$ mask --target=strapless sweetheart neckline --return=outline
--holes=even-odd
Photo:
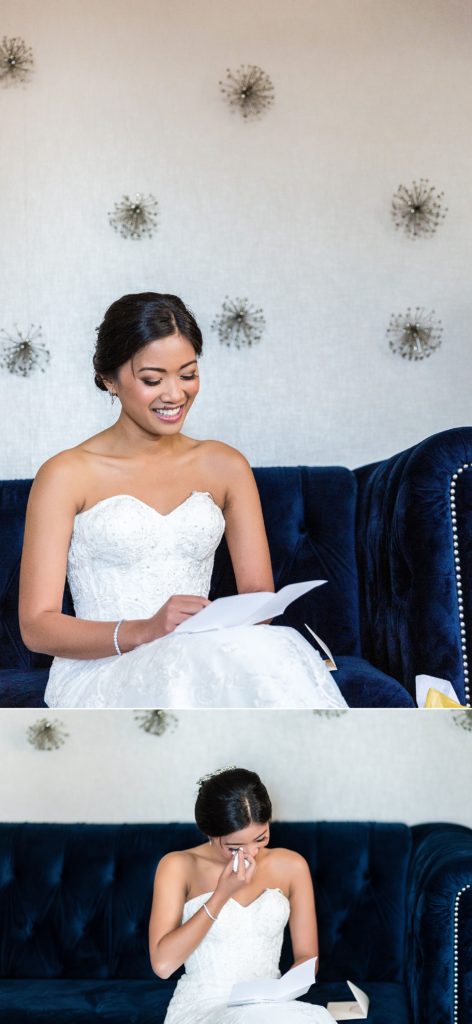
[[[263,979],[276,979],[280,977],[280,959],[285,929],[290,919],[290,902],[281,889],[268,887],[246,907],[231,896],[224,906],[202,940],[185,960],[185,973],[179,978],[168,1008],[164,1024],[333,1024],[333,1018],[325,1008],[296,1000],[280,1003],[249,1005],[228,1005],[233,984]],[[192,898],[183,906],[182,921],[184,925],[198,913],[203,903],[212,893],[208,892]]]
[[[268,893],[276,893],[283,897],[283,898],[290,906],[290,902],[285,894],[279,887],[267,887],[253,900],[249,904],[245,905],[242,904],[233,897],[230,897],[227,902],[233,902],[243,910],[247,910],[257,903]],[[207,891],[209,892],[202,893],[185,901],[184,906],[186,906],[197,900],[213,895],[214,891]]]
[[[293,628],[260,624],[189,634],[174,632],[139,646],[119,657],[111,651],[106,657],[91,659],[54,658],[45,697],[48,707],[186,708],[251,707],[342,707],[346,705],[320,655]],[[166,515],[132,494],[110,495],[76,515],[71,533],[67,563],[67,577],[77,619],[112,623],[150,618],[175,594],[209,597],[215,553],[226,529],[224,515],[209,491],[194,491]]]
[[[163,513],[143,500],[133,495],[124,492],[104,498],[100,500],[88,508],[76,513],[74,518],[82,517],[107,503],[120,499],[130,500],[134,502],[154,513],[162,519],[166,519],[170,517],[180,509],[181,509],[196,495],[208,497],[214,506],[220,513],[223,518],[223,513],[221,508],[214,499],[211,492],[205,491],[193,490],[185,499],[167,513]]]

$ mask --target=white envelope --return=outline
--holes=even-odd
[[[353,994],[354,1001],[346,1001],[332,1002],[328,1003],[327,1009],[336,1021],[367,1019],[370,1000],[366,993],[349,981],[346,982]]]
[[[431,688],[435,689],[450,699],[460,703],[458,696],[449,681],[438,677],[434,677],[426,674],[421,674],[416,676],[416,700],[419,708],[424,708],[428,691]]]
[[[326,579],[289,584],[276,593],[270,592],[260,592],[229,596],[217,599],[197,613],[178,625],[172,633],[188,633],[212,630],[223,628],[256,624],[270,618],[280,615],[291,603],[304,594],[317,587],[327,582]]]

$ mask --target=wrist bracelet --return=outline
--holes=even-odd
[[[213,916],[213,915],[210,911],[206,903],[203,903],[202,905],[208,916],[213,922],[217,922],[217,917]]]
[[[117,655],[121,656],[123,653],[120,648],[118,641],[118,632],[121,625],[125,620],[124,619],[120,619],[115,626],[113,638],[114,645]]]

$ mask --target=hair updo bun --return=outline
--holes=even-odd
[[[202,780],[195,805],[195,819],[198,827],[207,837],[218,837],[231,834],[247,827],[251,822],[264,824],[270,820],[272,813],[271,803],[267,790],[256,773],[242,768],[229,768]]]
[[[203,343],[202,334],[193,315],[180,298],[174,295],[145,292],[126,295],[115,301],[107,310],[97,333],[96,349],[93,358],[95,386],[104,391],[108,390],[102,379],[113,379],[120,367],[130,359],[149,342],[179,333],[191,343],[197,356],[201,355]]]

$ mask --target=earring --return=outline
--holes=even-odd
[[[115,392],[109,391],[109,393],[111,400],[111,405],[113,406],[116,397],[117,397]]]

